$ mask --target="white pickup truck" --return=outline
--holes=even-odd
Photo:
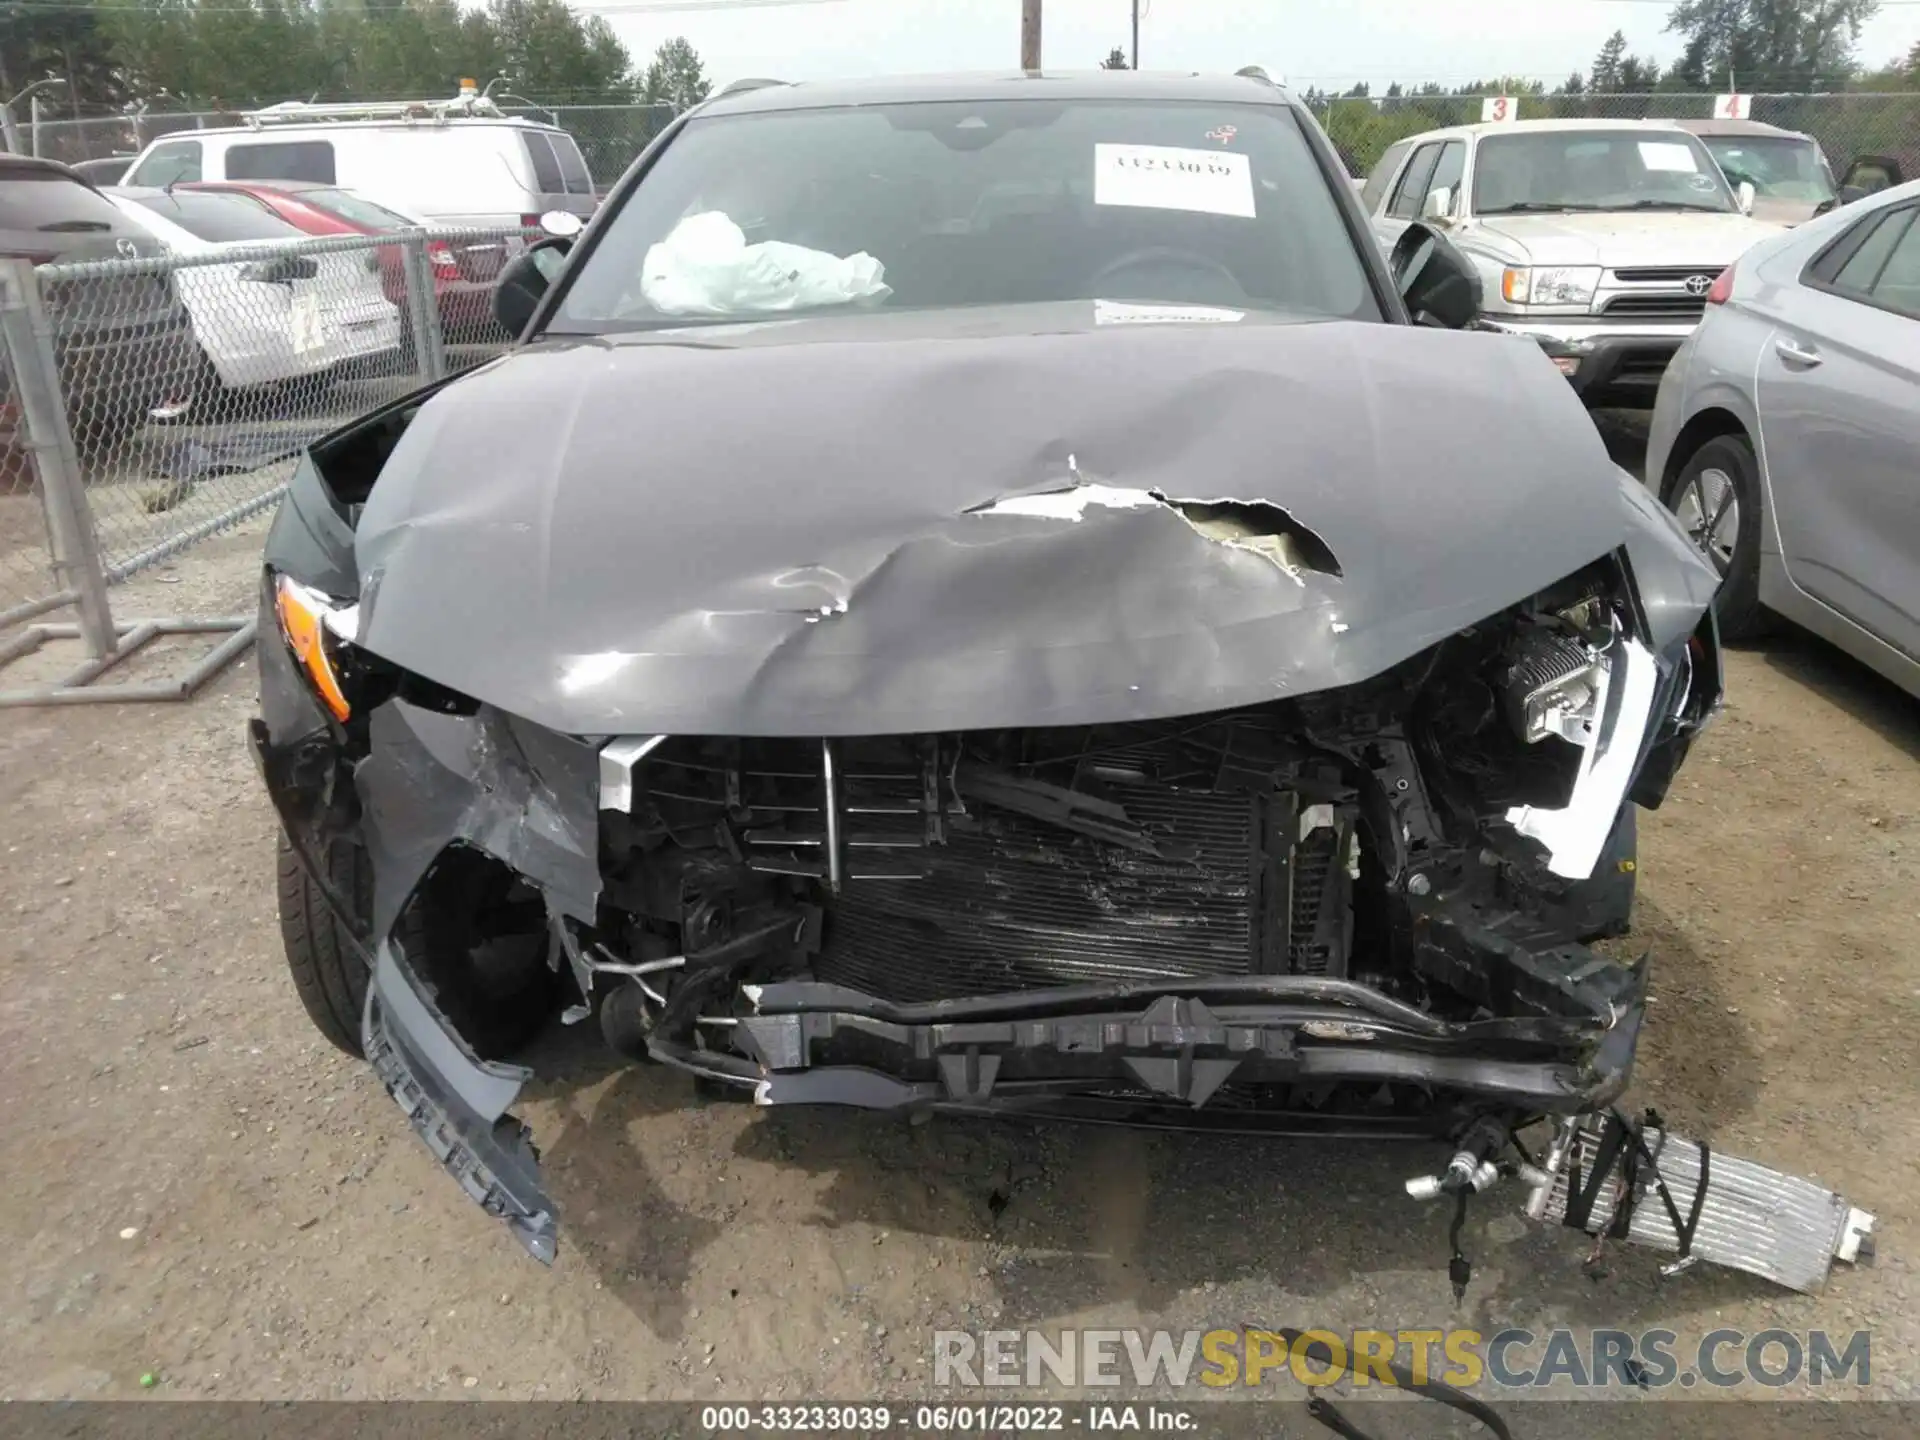
[[[1668,360],[1704,314],[1714,280],[1749,246],[1782,227],[1751,218],[1752,187],[1732,188],[1700,140],[1668,121],[1537,120],[1464,126],[1418,134],[1389,146],[1360,193],[1377,237],[1388,249],[1415,219],[1440,228],[1476,265],[1482,281],[1484,327],[1533,337],[1590,406],[1649,407]]]

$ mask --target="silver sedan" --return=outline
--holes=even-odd
[[[1649,435],[1647,479],[1724,576],[1717,604],[1723,633],[1733,639],[1756,637],[1777,615],[1837,644],[1915,694],[1920,694],[1920,181],[1879,193],[1755,245],[1713,284],[1705,320],[1675,355],[1659,387]]]

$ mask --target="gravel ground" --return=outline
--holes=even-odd
[[[1647,1256],[1617,1255],[1605,1281],[1588,1281],[1574,1237],[1528,1228],[1503,1198],[1477,1206],[1467,1232],[1477,1278],[1459,1311],[1446,1289],[1446,1213],[1405,1199],[1399,1182],[1432,1158],[1422,1151],[940,1121],[922,1125],[703,1102],[673,1073],[612,1069],[587,1035],[548,1042],[523,1112],[540,1138],[563,1219],[560,1263],[542,1271],[449,1183],[363,1067],[325,1046],[300,1010],[280,955],[271,894],[273,818],[241,742],[255,684],[249,660],[185,705],[0,712],[0,1172],[11,1184],[0,1239],[0,1397],[131,1397],[149,1372],[161,1394],[194,1397],[925,1397],[933,1329],[1091,1326],[1598,1326],[1873,1331],[1873,1395],[1913,1395],[1920,1316],[1912,1262],[1920,1226],[1920,1089],[1911,1037],[1920,1014],[1920,716],[1914,703],[1815,641],[1791,637],[1729,658],[1729,709],[1684,771],[1670,804],[1642,820],[1641,895],[1632,945],[1654,951],[1656,998],[1631,1099],[1659,1105],[1678,1129],[1835,1186],[1880,1217],[1879,1260],[1807,1298],[1704,1268],[1663,1282]],[[118,614],[246,612],[258,525],[209,542],[114,594]],[[186,641],[131,670],[182,663]]]

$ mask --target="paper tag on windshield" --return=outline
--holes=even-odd
[[[292,297],[290,308],[291,340],[296,353],[306,355],[325,349],[326,335],[317,297],[307,294]]]
[[[1097,205],[1160,209],[1253,218],[1256,212],[1250,162],[1246,155],[1235,152],[1155,146],[1096,143],[1094,200]]]
[[[1692,149],[1683,143],[1639,142],[1638,146],[1644,167],[1648,171],[1670,172],[1688,174],[1697,173],[1698,169]]]

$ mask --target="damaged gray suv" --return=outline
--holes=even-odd
[[[1722,696],[1711,568],[1640,483],[1614,466],[1579,402],[1532,342],[1471,331],[1478,289],[1463,259],[1423,226],[1382,254],[1329,143],[1303,105],[1264,79],[1114,74],[747,87],[684,115],[634,164],[581,235],[546,238],[509,268],[498,304],[522,338],[507,355],[372,415],[318,444],[300,466],[266,548],[255,750],[284,826],[281,910],[292,977],[321,1031],[367,1060],[463,1188],[549,1260],[558,1228],[530,1134],[509,1111],[529,1074],[514,1058],[548,1024],[592,1022],[620,1055],[676,1067],[756,1101],[1446,1140],[1457,1162],[1428,1189],[1464,1195],[1506,1165],[1517,1126],[1605,1112],[1628,1082],[1648,974],[1587,947],[1627,927],[1635,880],[1635,805],[1653,807]]]

